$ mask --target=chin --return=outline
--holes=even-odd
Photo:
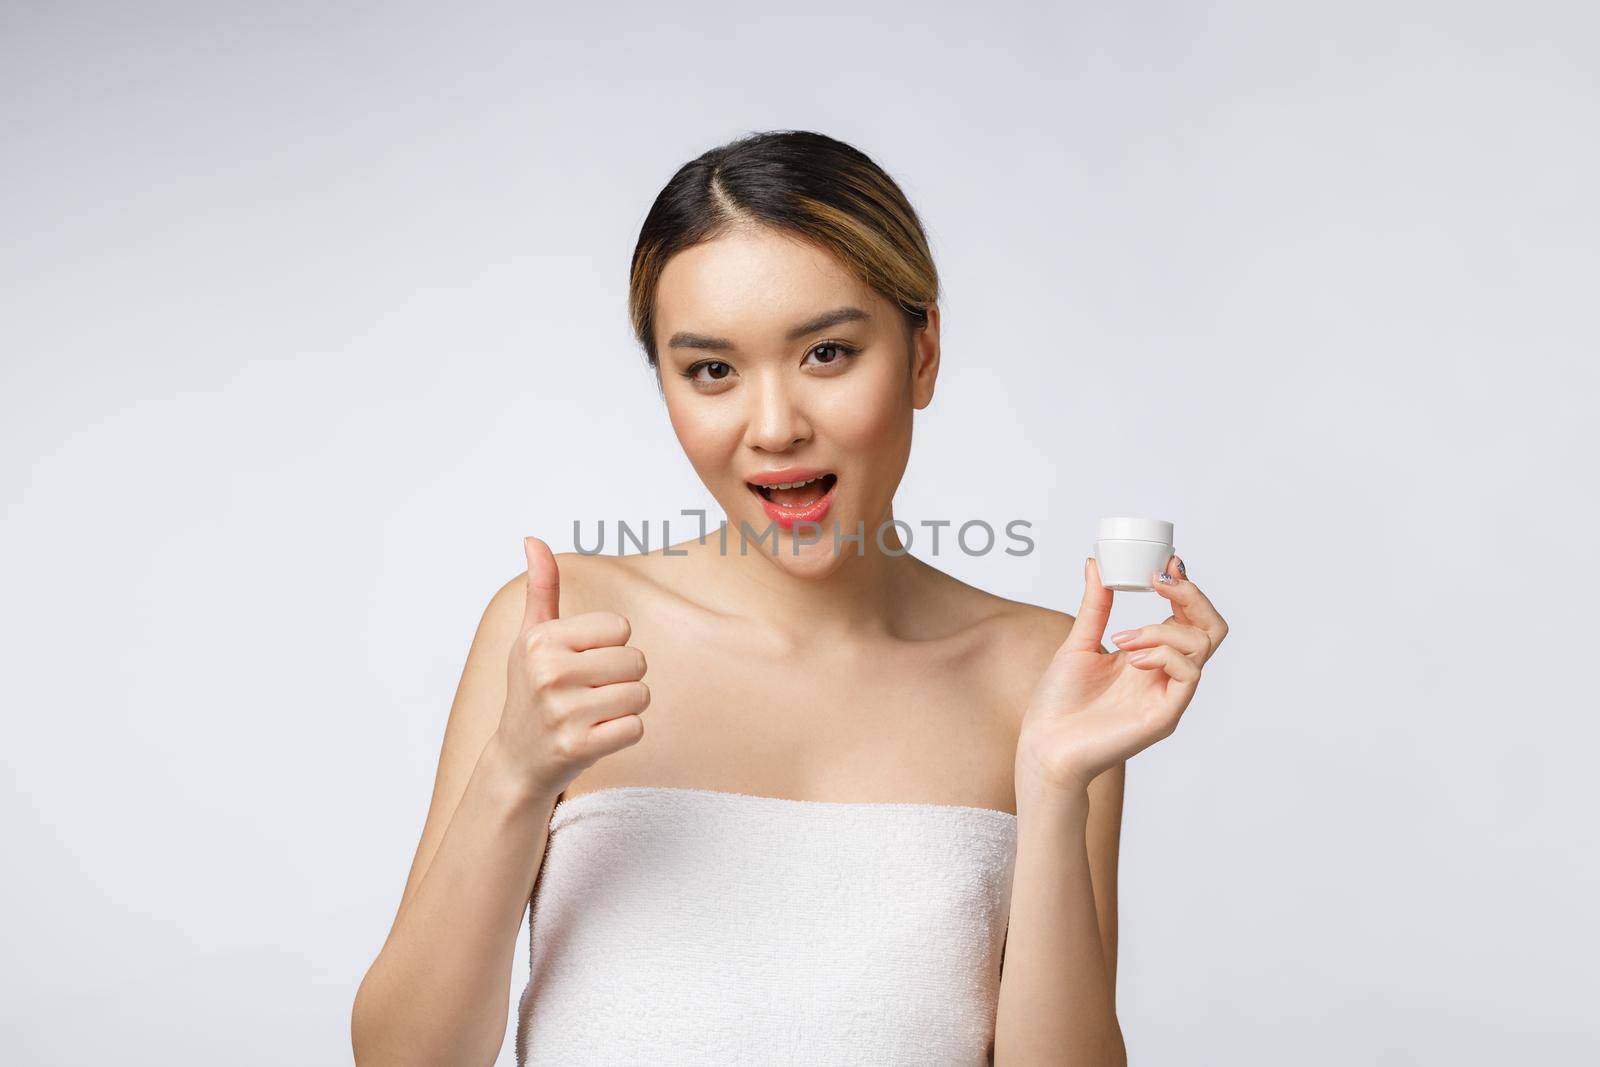
[[[848,555],[857,552],[855,541],[843,541],[843,536],[855,530],[857,520],[831,515],[816,525],[816,529],[802,524],[798,526],[775,521],[767,514],[741,514],[730,520],[726,551],[729,555],[739,553],[743,533],[742,522],[751,531],[749,543],[744,548],[745,554],[763,556],[789,573],[804,577],[822,577],[836,569]],[[839,551],[834,549],[836,528],[840,539]]]

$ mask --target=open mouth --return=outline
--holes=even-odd
[[[831,472],[802,483],[779,486],[762,486],[747,482],[750,489],[765,500],[785,509],[803,509],[815,504],[828,494],[837,482],[837,476]]]
[[[837,484],[837,476],[829,472],[803,482],[778,486],[747,483],[751,492],[759,498],[760,506],[772,522],[785,530],[794,531],[798,522],[822,524],[832,507]]]

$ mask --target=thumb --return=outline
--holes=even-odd
[[[526,630],[539,623],[557,618],[559,607],[559,571],[555,558],[548,545],[537,537],[524,537],[524,545],[527,564],[527,596],[522,628]]]
[[[1079,612],[1062,646],[1066,651],[1104,651],[1101,643],[1108,620],[1113,598],[1112,591],[1101,584],[1097,559],[1090,557],[1085,562],[1085,590]]]

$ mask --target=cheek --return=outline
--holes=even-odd
[[[669,395],[666,402],[669,420],[682,449],[696,470],[705,476],[714,474],[717,469],[725,465],[728,455],[738,446],[742,431],[733,405],[694,404],[696,398],[676,399]]]
[[[909,437],[912,408],[899,380],[880,373],[872,376],[861,375],[860,388],[840,391],[828,398],[825,417],[829,436],[854,452],[870,454],[889,454],[896,444]]]

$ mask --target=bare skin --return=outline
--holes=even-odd
[[[895,569],[885,611],[820,639],[795,618],[773,628],[757,618],[718,606],[718,547],[714,534],[703,547],[692,539],[672,547],[688,556],[593,557],[585,574],[583,595],[630,618],[633,642],[650,656],[648,739],[586,768],[562,794],[565,798],[612,786],[643,784],[703,788],[794,798],[860,802],[911,801],[979,806],[1015,813],[1012,769],[1021,714],[1043,661],[1028,664],[1015,643],[1043,611],[976,590],[910,557]]]

